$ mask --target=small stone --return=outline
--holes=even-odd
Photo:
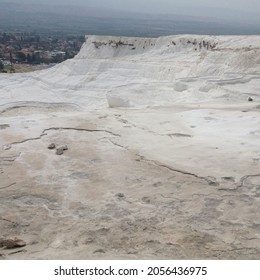
[[[116,196],[117,197],[120,199],[124,199],[125,197],[126,196],[122,193],[117,193]]]
[[[143,202],[148,204],[152,202],[151,201],[149,197],[143,197],[142,200]]]
[[[16,239],[0,239],[0,247],[1,247],[5,249],[10,249],[22,247],[26,246],[26,244],[23,240],[15,238]]]
[[[10,125],[8,124],[0,124],[0,129],[5,129],[10,127]]]
[[[10,150],[11,149],[11,145],[8,144],[3,146],[3,150]]]
[[[91,238],[89,238],[85,240],[84,244],[89,244],[94,242],[95,241]]]
[[[138,252],[134,250],[129,250],[127,253],[127,254],[132,255],[133,254],[137,254]]]
[[[63,149],[59,148],[56,150],[56,155],[62,155],[64,151]]]
[[[55,149],[56,145],[53,143],[52,143],[48,145],[48,149]]]
[[[60,147],[58,148],[64,150],[62,151],[68,150],[68,146],[66,145],[64,145]]]
[[[253,98],[249,97],[248,100],[250,102],[254,101],[253,100]]]
[[[99,250],[96,250],[93,252],[94,254],[99,253],[104,253],[106,252],[102,249],[97,249]]]

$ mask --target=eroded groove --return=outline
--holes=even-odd
[[[0,220],[5,221],[11,223],[15,225],[19,224],[17,223],[12,221],[4,218],[0,218]]]
[[[0,160],[3,162],[14,162],[17,158],[19,155],[17,156],[4,157],[0,157]]]
[[[5,189],[10,187],[16,184],[16,183],[17,182],[13,183],[7,186],[3,187],[0,188],[1,189]]]
[[[179,173],[185,175],[191,176],[198,179],[206,181],[209,185],[214,185],[214,186],[218,185],[218,183],[214,177],[203,177],[193,173],[187,171],[174,168],[164,164],[158,163],[157,161],[153,160],[149,160],[145,158],[142,156],[140,156],[140,160],[142,161],[149,162],[160,167],[167,169],[173,172]]]
[[[212,251],[217,252],[226,252],[241,251],[248,250],[257,251],[257,248],[247,247],[243,248],[236,248],[224,250],[217,249],[213,249]]]
[[[4,156],[0,157],[0,174],[4,174],[3,166],[8,166],[12,165],[15,160],[22,154],[20,152],[18,155],[10,156]],[[12,186],[17,183],[13,183],[9,185],[4,187],[0,187],[0,191],[2,189],[4,189],[8,188]]]
[[[219,185],[215,177],[207,176],[209,177],[203,177],[187,171],[176,169],[164,164],[158,163],[157,161],[153,160],[146,159],[146,158],[138,154],[135,155],[139,157],[139,161],[142,161],[151,163],[158,166],[169,170],[173,172],[180,173],[184,175],[186,175],[194,177],[198,179],[206,181],[209,185],[215,186]],[[128,148],[122,145],[118,144],[113,141],[112,141],[109,139],[110,142],[114,145],[122,148],[126,150],[130,151]]]
[[[246,180],[251,177],[258,177],[259,176],[260,178],[260,174],[255,174],[253,175],[247,175],[243,176],[240,180],[240,185],[237,187],[243,187],[244,185],[245,180]],[[259,183],[260,185],[260,182]]]
[[[46,131],[57,130],[66,130],[83,131],[93,133],[98,132],[102,132],[110,134],[116,137],[121,137],[120,135],[107,130],[91,129],[78,128],[62,127],[52,127],[50,128],[44,129],[39,137],[37,137],[25,139],[24,140],[10,143],[10,145],[16,145],[21,144],[26,142],[40,140],[42,137],[47,135]]]
[[[28,251],[23,249],[21,250],[15,251],[8,254],[9,255],[11,255],[19,253],[25,253]]]
[[[254,174],[252,175],[247,175],[243,176],[240,180],[240,183],[238,184],[236,184],[235,188],[229,189],[224,188],[220,188],[217,190],[224,191],[233,192],[238,191],[239,188],[245,187],[245,185],[244,185],[246,180],[251,177],[260,177],[260,174]],[[259,184],[260,186],[260,181]],[[253,185],[255,185],[254,183]]]
[[[128,151],[129,151],[127,148],[122,145],[121,145],[117,143],[116,143],[110,139],[107,140],[115,146],[119,147]]]
[[[48,134],[41,134],[41,136],[33,138],[23,139],[25,140],[10,143],[10,145],[16,145],[26,143],[26,142],[39,140],[44,136]]]
[[[46,131],[55,130],[68,130],[81,131],[92,132],[90,133],[97,132],[104,132],[112,135],[118,137],[120,137],[120,135],[107,130],[92,129],[78,128],[62,127],[53,127],[45,129],[44,129],[42,133],[43,135]]]

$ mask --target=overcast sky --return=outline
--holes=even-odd
[[[147,13],[157,13],[179,14],[201,16],[236,19],[247,20],[258,18],[260,19],[260,0],[18,0],[0,0],[0,2],[38,3],[41,4],[60,4],[81,5],[95,7],[100,7],[108,9],[115,9],[128,11]]]

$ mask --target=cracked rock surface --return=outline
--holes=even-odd
[[[218,109],[204,110],[193,108],[178,108],[175,113],[169,112],[169,107],[144,111],[116,109],[79,113],[57,112],[54,117],[43,113],[37,115],[31,114],[3,117],[10,126],[0,132],[0,141],[2,148],[0,152],[0,218],[1,238],[6,240],[18,238],[27,243],[23,250],[0,248],[1,258],[10,259],[207,259],[259,259],[260,255],[260,190],[259,149],[250,130],[255,131],[255,123],[250,122],[249,115],[254,116],[254,110],[243,120],[242,110],[231,111],[233,118],[229,120],[229,111],[225,109],[226,119],[226,130],[234,128],[234,120],[240,116],[240,134],[245,121],[244,136],[230,145],[230,135],[223,133],[221,137],[215,137],[216,129],[213,124],[212,130],[208,129],[206,137],[194,115],[206,118],[213,112],[216,118],[224,115]],[[46,148],[51,143],[55,143],[56,147],[61,147],[65,143],[69,148],[61,157],[57,157],[53,151]],[[198,127],[191,129],[190,121]]]
[[[78,55],[48,69],[31,73],[0,74],[0,240],[15,240],[27,245],[20,248],[0,247],[0,259],[11,259],[260,259],[260,62],[260,36],[224,36],[180,35],[155,38],[138,38],[86,35],[86,41]],[[64,145],[68,146],[59,157],[55,152]],[[47,149],[52,142],[56,146],[52,149]]]

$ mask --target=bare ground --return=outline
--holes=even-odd
[[[205,176],[195,172],[178,168],[173,164],[169,164],[159,160],[136,148],[135,142],[138,137],[121,131],[129,131],[131,119],[127,113],[111,111],[106,114],[95,112],[89,113],[53,114],[25,115],[17,118],[15,114],[1,117],[0,139],[3,147],[0,153],[0,226],[2,239],[18,238],[26,242],[26,247],[10,249],[0,248],[0,257],[6,259],[260,259],[259,191],[260,187],[260,174],[243,173],[238,176]],[[54,150],[48,150],[49,143],[55,143],[57,147],[67,144],[68,148],[62,155],[57,155]],[[178,137],[192,141],[185,133],[179,133]],[[135,122],[136,130],[139,122]]]

